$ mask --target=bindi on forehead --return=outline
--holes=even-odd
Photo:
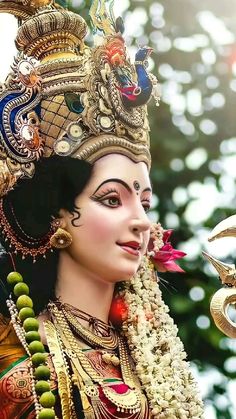
[[[139,182],[135,180],[133,183],[134,189],[137,191],[141,190],[140,189],[140,183]]]
[[[141,187],[139,182],[136,180],[133,182],[133,185],[137,195],[138,195]]]

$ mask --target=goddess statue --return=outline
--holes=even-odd
[[[125,27],[121,18],[115,19],[113,12],[113,1],[92,0],[90,14],[94,36],[94,46],[89,47],[84,40],[88,27],[82,17],[49,0],[1,0],[0,10],[15,14],[20,22],[16,39],[18,52],[10,73],[0,91],[0,238],[2,246],[0,268],[0,419],[149,419],[203,418],[203,406],[175,326],[162,299],[156,269],[181,270],[174,260],[183,256],[182,252],[173,249],[169,241],[170,231],[164,231],[160,224],[151,224],[147,215],[151,202],[152,189],[149,174],[151,159],[149,148],[149,129],[146,106],[152,95],[158,101],[158,86],[156,78],[147,71],[147,61],[152,49],[144,46],[137,51],[134,64],[129,59],[122,34]]]

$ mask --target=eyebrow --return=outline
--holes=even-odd
[[[108,179],[101,183],[95,191],[94,194],[105,184],[111,182],[115,182],[119,183],[125,187],[130,193],[132,193],[132,189],[130,187],[126,182],[121,179],[115,178],[110,178],[112,179]],[[149,187],[145,188],[142,192],[144,192],[148,191],[152,192],[152,189]]]

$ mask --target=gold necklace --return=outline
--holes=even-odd
[[[71,383],[69,377],[68,371],[69,371],[65,356],[65,355],[61,349],[61,343],[55,328],[53,324],[47,319],[44,323],[44,328],[50,353],[52,357],[52,360],[57,376],[58,392],[60,397],[61,403],[61,407],[62,415],[63,419],[76,419],[76,415],[74,409],[73,401],[72,396],[72,390]]]
[[[75,333],[81,338],[88,343],[96,348],[102,348],[110,350],[115,350],[118,346],[118,341],[117,334],[115,331],[111,331],[110,335],[105,337],[95,335],[94,333],[87,329],[76,319],[69,313],[68,313],[63,310],[62,311],[67,321]]]
[[[108,325],[100,320],[93,317],[86,313],[76,309],[72,306],[68,304],[61,303],[58,299],[55,303],[59,311],[62,311],[64,316],[69,324],[72,330],[83,340],[95,348],[101,348],[109,350],[115,350],[118,346],[118,337],[116,332],[113,327]],[[85,319],[89,322],[96,322],[104,332],[105,329],[107,334],[109,328],[109,335],[105,336],[99,336],[86,328],[81,324],[75,316],[77,312],[82,313],[82,319]],[[71,312],[68,311],[68,307],[69,308]],[[74,315],[70,313],[76,313]],[[97,329],[97,330],[99,334],[99,329]]]
[[[118,412],[127,412],[131,414],[137,413],[138,417],[142,410],[141,396],[141,392],[134,382],[132,370],[130,365],[127,347],[122,339],[118,336],[118,344],[123,382],[127,385],[128,389],[125,393],[119,394],[113,387],[109,386],[109,382],[106,378],[102,377],[96,372],[79,346],[77,341],[72,332],[63,314],[54,303],[50,303],[49,307],[53,320],[56,329],[59,334],[65,348],[66,353],[70,359],[73,372],[74,372],[73,381],[78,387],[80,391],[83,407],[86,406],[88,414],[87,417],[91,417],[91,410],[89,407],[88,396],[93,401],[93,405],[97,406],[100,410],[105,408],[100,406],[101,402],[99,398],[99,386],[101,386],[104,394],[116,407]]]
[[[102,336],[108,336],[110,332],[110,330],[115,328],[110,324],[107,324],[107,323],[101,320],[96,317],[92,316],[86,312],[79,309],[75,307],[68,303],[62,302],[58,298],[55,302],[59,309],[63,309],[66,312],[70,313],[77,318],[87,321],[89,325],[89,327],[91,327],[93,331]]]

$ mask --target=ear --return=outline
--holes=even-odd
[[[65,228],[67,227],[68,217],[69,214],[67,210],[64,209],[60,209],[59,213],[59,217],[58,218],[60,222],[60,226],[61,228]]]

